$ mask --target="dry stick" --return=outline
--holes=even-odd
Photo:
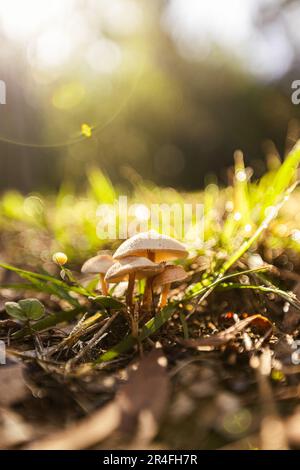
[[[50,357],[57,352],[63,348],[67,344],[68,344],[72,337],[73,339],[75,335],[81,327],[81,326],[84,322],[88,314],[87,312],[86,312],[79,321],[78,321],[70,332],[61,342],[49,349],[48,350],[48,354],[47,352],[46,357]]]
[[[242,336],[244,345],[246,351],[248,351],[248,352],[252,350],[252,341],[250,337],[246,331],[242,332]],[[240,321],[240,320],[237,314],[234,314],[233,317],[233,321],[234,319],[235,323],[239,323]]]
[[[80,359],[85,356],[86,353],[99,342],[101,338],[104,333],[119,314],[119,312],[115,312],[107,321],[86,345],[74,358],[68,361],[68,363],[66,367],[71,368],[71,366],[75,364]]]
[[[105,318],[105,319],[99,322],[98,325],[94,324],[89,325],[88,327],[81,330],[82,331],[77,331],[73,334],[70,335],[65,338],[59,343],[48,350],[47,357],[51,357],[52,356],[58,352],[62,351],[63,349],[67,347],[70,349],[81,337],[82,336],[90,333],[94,330],[100,327],[107,322],[107,318]]]
[[[270,336],[273,331],[273,327],[271,326],[262,337],[258,339],[255,343],[254,348],[255,350],[259,350],[264,343],[267,338],[270,337]]]

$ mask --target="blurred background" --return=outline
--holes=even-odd
[[[232,164],[233,150],[240,148],[257,176],[264,172],[265,156],[279,151],[282,156],[299,134],[297,120],[300,116],[300,107],[291,103],[291,82],[300,78],[300,3],[295,0],[214,0],[207,1],[181,0],[0,0],[0,79],[7,83],[7,104],[0,106],[0,191],[14,188],[23,192],[38,191],[57,191],[62,181],[72,183],[78,191],[85,186],[87,169],[97,166],[117,185],[124,186],[139,175],[158,184],[184,189],[200,189],[203,185],[207,174],[215,173],[221,182],[227,183],[228,174],[225,169]]]

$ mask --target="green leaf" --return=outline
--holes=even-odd
[[[37,320],[41,318],[44,314],[45,312],[45,308],[43,304],[37,299],[33,298],[29,298],[29,299],[20,300],[18,303],[26,318],[30,320]]]
[[[271,185],[269,186],[266,197],[264,199],[265,206],[269,206],[274,204],[279,195],[283,193],[290,184],[295,180],[296,176],[296,171],[298,166],[300,162],[300,141],[298,141],[292,149],[285,159],[283,163],[279,168]]]
[[[90,300],[97,303],[98,304],[102,306],[100,307],[107,309],[107,308],[116,309],[120,309],[125,308],[125,304],[119,301],[112,297],[108,296],[98,295],[100,296],[93,297],[89,297],[89,301]]]
[[[102,203],[113,204],[116,198],[117,197],[113,186],[110,180],[107,175],[106,175],[98,168],[92,167],[88,172],[88,178],[92,194],[94,198],[97,202]]]
[[[183,312],[180,312],[180,315],[179,315],[182,326],[183,331],[184,339],[189,339],[189,334],[188,325],[184,315]]]
[[[20,305],[16,302],[6,302],[5,305],[5,309],[8,315],[19,320],[26,320],[26,315],[24,311],[22,309]]]
[[[94,365],[101,363],[110,361],[118,357],[119,355],[124,353],[130,350],[136,343],[136,339],[131,335],[129,335],[126,337],[115,346],[101,355],[94,361]]]

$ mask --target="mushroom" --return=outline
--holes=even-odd
[[[83,265],[81,269],[81,273],[99,273],[101,288],[103,295],[108,295],[108,287],[107,283],[104,278],[104,276],[108,270],[114,263],[112,256],[107,254],[100,254],[87,260]]]
[[[133,303],[132,299],[133,297],[134,283],[136,278],[140,279],[155,275],[162,271],[163,267],[159,265],[144,257],[128,256],[116,261],[108,270],[105,276],[105,282],[120,282],[128,277],[128,286],[126,300],[127,305],[131,308]]]
[[[181,281],[187,278],[188,276],[182,266],[172,265],[167,265],[162,272],[154,277],[153,282],[153,287],[155,290],[161,287],[161,293],[159,303],[158,305],[160,309],[166,305],[171,283]]]
[[[182,258],[185,258],[188,254],[185,246],[178,241],[166,235],[160,234],[153,230],[149,230],[151,231],[138,233],[121,244],[114,254],[113,258],[118,260],[128,256],[139,256],[146,257],[154,262],[159,262]],[[146,309],[151,308],[152,298],[152,279],[150,275],[147,279],[145,288],[143,304]]]
[[[149,258],[151,261],[158,262],[176,259],[185,258],[188,253],[185,246],[178,241],[168,236],[160,234],[153,230],[148,231],[150,232],[142,232],[135,235],[121,244],[113,256],[114,259],[121,259],[128,256],[140,256]]]

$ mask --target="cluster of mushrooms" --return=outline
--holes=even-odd
[[[184,245],[178,241],[168,236],[159,234],[152,230],[148,232],[143,232],[133,236],[121,244],[113,256],[106,254],[100,254],[86,261],[82,267],[81,272],[88,274],[99,274],[100,278],[99,287],[105,296],[109,294],[107,286],[111,283],[128,282],[126,298],[126,303],[130,312],[133,308],[133,300],[135,280],[146,279],[142,303],[142,308],[146,311],[151,309],[153,301],[153,292],[161,291],[158,307],[161,308],[166,305],[171,283],[183,281],[188,276],[182,266],[170,264],[170,261],[185,258],[188,254]]]

